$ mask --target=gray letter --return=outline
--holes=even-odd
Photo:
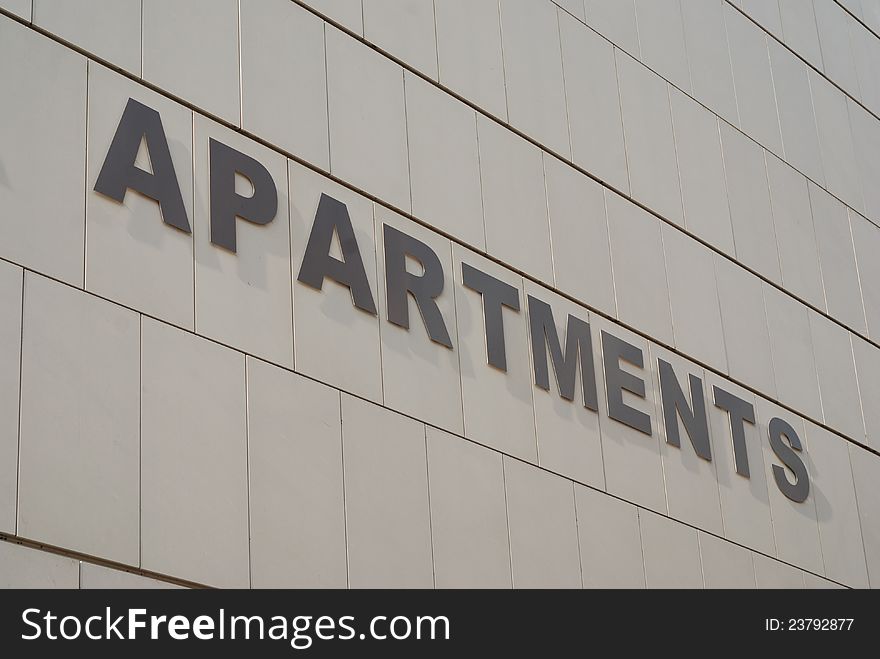
[[[158,202],[162,219],[166,223],[190,234],[191,230],[160,116],[156,111],[130,98],[127,103],[93,190],[123,203],[127,189],[132,189]],[[148,150],[152,170],[152,174],[136,166],[135,162],[142,139]]]
[[[662,406],[666,431],[666,442],[680,448],[680,438],[677,417],[680,417],[697,455],[706,460],[711,461],[711,450],[707,417],[701,379],[689,373],[689,385],[691,398],[693,402],[693,410],[689,407],[688,402],[678,382],[671,364],[662,359],[658,359]]]
[[[547,360],[547,348],[549,348],[560,396],[568,400],[573,400],[578,366],[580,367],[583,390],[583,407],[596,411],[598,406],[590,327],[588,323],[569,314],[567,319],[566,342],[564,355],[556,329],[550,305],[529,295],[528,305],[531,342],[536,386],[549,391],[549,372]]]
[[[773,465],[773,477],[780,492],[793,501],[800,503],[806,500],[810,490],[810,479],[806,466],[795,451],[801,451],[801,441],[794,429],[787,423],[778,417],[773,417],[768,428],[770,435],[770,447],[783,464],[791,470],[795,477],[795,483],[790,483],[784,469],[778,465]],[[788,444],[781,440],[783,436],[788,440]]]
[[[377,311],[347,208],[343,203],[322,193],[320,199],[297,280],[321,291],[324,279],[328,277],[349,288],[355,306],[376,316]],[[343,260],[337,259],[329,254],[334,231],[339,239]]]
[[[602,330],[603,363],[605,374],[608,410],[610,417],[650,436],[652,432],[649,415],[624,403],[622,393],[624,390],[645,399],[645,383],[641,378],[624,371],[619,367],[621,359],[641,369],[644,365],[642,350]]]
[[[809,477],[805,465],[795,451],[802,451],[802,446],[800,440],[795,431],[788,423],[776,416],[769,423],[769,437],[770,445],[776,455],[795,476],[795,483],[790,483],[783,467],[776,465],[772,466],[774,478],[779,489],[789,499],[796,502],[804,502],[809,494]],[[782,440],[782,435],[787,439],[788,444]]]
[[[462,263],[462,279],[464,286],[480,293],[482,297],[488,363],[493,366],[503,371],[507,371],[502,305],[519,312],[520,308],[518,292],[516,288],[465,263]]]
[[[435,300],[443,291],[444,283],[442,266],[435,252],[424,243],[388,225],[383,225],[386,279],[387,316],[389,321],[402,327],[409,329],[408,299],[407,294],[411,294],[416,302],[431,340],[449,348],[453,347],[442,316]],[[406,270],[406,256],[410,256],[419,262],[423,269],[423,274],[419,276],[413,275]]]
[[[210,166],[210,198],[211,242],[236,253],[236,216],[261,226],[274,220],[277,210],[277,189],[269,172],[261,163],[247,155],[211,138],[209,142]],[[253,195],[245,198],[235,192],[235,173],[243,175],[250,181],[254,189]]]
[[[714,405],[728,412],[731,432],[736,472],[748,478],[750,474],[744,427],[744,422],[755,423],[755,412],[752,404],[716,386],[713,386]]]

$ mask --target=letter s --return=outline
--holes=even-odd
[[[348,623],[354,621],[354,616],[341,616],[338,621],[338,625],[341,630],[344,630],[349,633],[343,635],[341,634],[336,637],[340,640],[349,640],[354,638],[356,634],[355,629]]]
[[[30,613],[40,614],[40,609],[30,608],[22,612],[22,621],[26,624],[36,629],[36,633],[34,635],[28,636],[24,634],[21,635],[22,640],[33,640],[39,638],[41,634],[41,627],[27,618]]]
[[[809,476],[805,464],[797,454],[802,450],[801,442],[795,430],[787,422],[775,416],[769,423],[769,440],[771,448],[776,455],[796,477],[794,484],[789,481],[784,468],[778,465],[772,465],[773,476],[780,491],[789,499],[798,503],[805,501],[809,493]],[[784,436],[788,443],[783,440]]]

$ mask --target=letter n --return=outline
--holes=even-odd
[[[682,389],[671,364],[661,358],[658,362],[661,397],[667,443],[681,448],[678,420],[680,418],[695,451],[698,456],[708,461],[712,461],[708,421],[703,392],[703,384],[701,378],[689,373],[688,378],[692,408]]]

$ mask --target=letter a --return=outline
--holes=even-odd
[[[162,218],[165,223],[191,234],[191,230],[159,112],[129,98],[95,185],[94,190],[122,204],[128,189],[134,190],[158,202]],[[150,158],[152,174],[136,166],[135,162],[141,141],[145,142]]]

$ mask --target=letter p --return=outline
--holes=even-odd
[[[276,187],[271,175],[265,167],[256,160],[214,139],[209,139],[210,168],[210,212],[211,242],[236,253],[236,216],[260,226],[271,222],[276,215],[278,201]],[[248,198],[235,192],[236,173],[245,177],[253,184],[254,193]]]

